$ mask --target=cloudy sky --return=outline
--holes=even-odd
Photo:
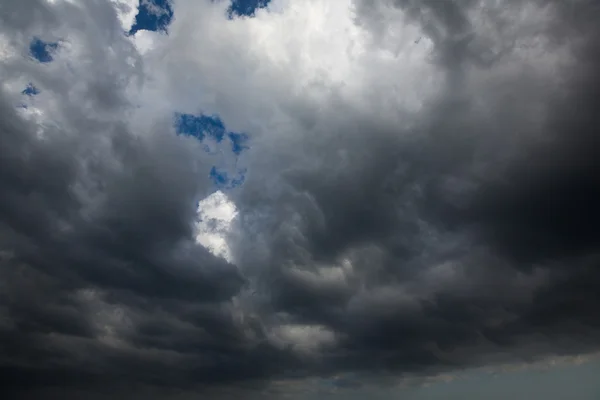
[[[600,399],[600,394],[600,239],[600,112],[600,4],[594,0],[1,0],[0,6],[0,391],[9,399],[447,399]]]

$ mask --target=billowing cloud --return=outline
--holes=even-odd
[[[457,370],[535,362],[554,357],[581,357],[598,352],[599,336],[599,160],[596,143],[600,43],[597,22],[600,10],[593,0],[520,0],[507,4],[494,1],[328,0],[217,1],[7,0],[0,5],[0,317],[0,366],[4,387],[16,398],[35,398],[41,394],[80,397],[184,398],[200,394],[216,398],[335,394],[347,387],[393,385],[407,377],[451,376]]]

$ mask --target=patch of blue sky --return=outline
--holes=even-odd
[[[31,41],[29,48],[30,53],[33,58],[42,63],[48,63],[53,61],[53,53],[57,50],[58,46],[58,42],[46,42],[36,37]]]
[[[198,116],[187,114],[175,113],[175,124],[177,133],[194,137],[202,141],[206,138],[210,138],[219,143],[224,139],[226,131],[223,123],[218,116],[208,116],[202,115]]]
[[[228,10],[228,15],[230,19],[236,16],[253,16],[256,10],[257,9],[266,7],[271,0],[232,0],[231,5]]]
[[[228,136],[231,143],[233,154],[239,155],[245,150],[249,149],[248,143],[249,139],[248,135],[244,133],[240,133],[230,132]]]
[[[134,23],[129,33],[131,36],[140,30],[157,31],[162,31],[167,32],[168,27],[173,17],[173,10],[169,0],[141,0]]]
[[[221,163],[213,166],[209,174],[212,181],[216,188],[220,190],[232,189],[243,184],[246,178],[247,169],[237,167],[239,158],[242,153],[250,148],[249,143],[249,136],[244,133],[233,132],[227,130],[225,125],[219,116],[196,115],[181,113],[175,113],[174,123],[177,134],[192,137],[202,142],[203,148],[208,154],[215,155],[222,155]]]
[[[212,181],[216,188],[220,190],[224,190],[231,189],[241,186],[245,181],[246,177],[247,169],[239,169],[232,175],[226,170],[217,166],[213,166],[210,171],[209,175]]]
[[[41,91],[37,88],[31,83],[29,83],[25,89],[21,92],[24,95],[31,96],[35,96],[39,94],[40,92]]]

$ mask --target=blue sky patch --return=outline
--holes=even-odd
[[[250,16],[254,15],[255,10],[259,8],[263,8],[267,6],[270,0],[233,0],[231,5],[228,10],[228,15],[231,19],[235,16]]]
[[[21,92],[23,95],[32,96],[38,95],[40,92],[40,90],[35,87],[32,83],[29,83],[25,89]]]
[[[238,170],[234,176],[230,176],[228,172],[225,170],[216,166],[213,166],[210,171],[209,175],[214,185],[219,189],[232,189],[236,187],[240,186],[244,183],[246,176],[247,169],[242,169]]]
[[[58,48],[58,43],[54,42],[45,42],[40,39],[36,37],[31,41],[29,49],[31,56],[37,60],[42,63],[47,63],[53,61],[52,53]]]
[[[194,137],[201,141],[209,139],[221,144],[226,136],[231,146],[231,151],[238,156],[244,151],[250,148],[248,144],[249,140],[249,136],[244,133],[232,132],[227,130],[222,120],[217,116],[196,115],[181,113],[175,113],[175,126],[177,134]]]
[[[223,186],[227,184],[229,180],[227,172],[214,166],[213,166],[210,171],[209,175],[211,179],[216,186]]]
[[[249,146],[247,145],[249,138],[247,134],[241,133],[229,132],[228,136],[232,146],[232,151],[237,155],[241,154],[245,150],[249,149]]]
[[[207,116],[203,115],[197,116],[190,114],[184,114],[176,113],[175,116],[176,121],[175,124],[177,133],[194,137],[202,141],[206,138],[210,138],[214,140],[218,143],[224,139],[225,135],[225,127],[219,116]]]
[[[246,174],[247,170],[238,168],[238,160],[240,155],[246,150],[250,148],[248,144],[249,140],[249,136],[244,133],[232,132],[227,130],[222,120],[216,115],[211,116],[180,113],[175,113],[175,117],[174,126],[177,134],[192,137],[203,143],[203,147],[206,152],[213,155],[221,154],[223,157],[223,164],[231,164],[233,159],[234,168],[226,169],[224,165],[216,165],[211,168],[209,175],[214,185],[221,190],[226,189],[232,189],[243,184],[246,178]],[[226,153],[232,154],[227,158]],[[219,146],[222,142],[224,147]],[[230,163],[224,161],[229,159]],[[227,142],[227,146],[223,143]]]
[[[166,32],[167,28],[171,21],[173,16],[173,11],[169,0],[141,0],[137,15],[136,15],[134,23],[129,33],[131,36],[140,30],[157,31],[162,31]]]

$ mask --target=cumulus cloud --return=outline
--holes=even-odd
[[[520,0],[507,4],[489,0],[450,1],[374,0],[274,0],[267,2],[175,0],[168,2],[113,0],[7,0],[0,5],[0,305],[0,365],[4,387],[16,398],[34,398],[42,393],[80,398],[123,397],[188,398],[199,393],[217,398],[340,392],[344,377],[351,376],[352,386],[393,384],[405,376],[451,376],[455,370],[536,362],[552,357],[582,357],[597,352],[600,344],[598,310],[599,182],[596,140],[599,56],[598,7],[592,0]],[[141,12],[151,12],[169,26],[149,30],[141,26]],[[183,133],[174,123],[180,115],[188,115],[200,131]],[[215,187],[215,172],[240,177],[235,183]],[[201,130],[219,121],[219,141]],[[31,53],[34,45],[50,52],[43,60]],[[336,383],[326,390],[319,379]]]

